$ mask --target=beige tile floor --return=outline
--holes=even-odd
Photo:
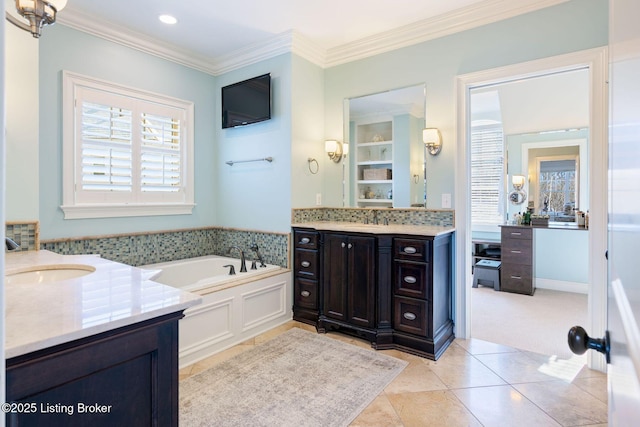
[[[519,426],[607,426],[607,390],[606,375],[584,367],[584,357],[563,360],[479,340],[460,340],[456,339],[437,362],[432,361],[395,350],[383,350],[385,354],[405,360],[410,363],[361,414],[352,422],[351,426]],[[315,331],[315,327],[292,321],[284,325],[197,363],[180,370],[180,379],[185,379],[272,338],[293,327]],[[371,348],[366,341],[336,333],[326,335],[360,347]]]

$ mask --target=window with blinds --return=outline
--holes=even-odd
[[[191,137],[193,126],[193,105],[187,102],[118,86],[65,72],[64,81],[64,150],[65,188],[63,193],[65,218],[75,218],[190,213],[193,206],[193,141]]]
[[[502,126],[498,125],[476,126],[471,128],[471,218],[473,226],[497,226],[504,223],[504,178],[505,174],[504,167],[504,142]]]

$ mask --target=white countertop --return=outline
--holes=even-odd
[[[201,297],[147,279],[151,273],[137,268],[107,260],[95,255],[61,255],[44,250],[5,254],[5,275],[22,272],[38,266],[53,268],[63,266],[77,265],[94,267],[96,271],[81,277],[46,283],[10,284],[5,282],[5,358],[10,358],[175,312],[183,310],[201,302]]]
[[[392,223],[388,225],[378,224],[368,224],[349,222],[327,221],[316,221],[318,222],[295,223],[291,227],[308,228],[325,231],[336,231],[355,232],[377,234],[403,234],[430,237],[434,237],[443,234],[454,232],[456,227],[444,226],[411,225],[397,224]]]

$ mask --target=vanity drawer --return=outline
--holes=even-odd
[[[502,240],[501,257],[502,263],[515,263],[532,265],[532,240],[512,239]]]
[[[431,241],[427,240],[408,239],[398,238],[394,240],[394,257],[397,259],[414,261],[419,262],[428,262],[430,258]]]
[[[533,267],[530,265],[515,264],[503,263],[501,267],[501,291],[521,293],[530,295],[533,294]]]
[[[304,249],[317,249],[318,247],[319,234],[316,232],[306,231],[302,231],[296,230],[294,233],[294,247]]]
[[[295,261],[294,270],[296,276],[302,276],[310,278],[318,278],[318,260],[319,256],[317,251],[300,249],[296,249],[294,257]]]
[[[430,330],[428,316],[428,302],[411,298],[396,296],[394,299],[394,314],[393,329],[422,337],[428,337],[428,331]]]
[[[402,262],[395,262],[395,281],[394,294],[415,298],[428,299],[431,292],[430,287],[431,281],[429,264]]]
[[[296,277],[294,281],[294,304],[298,307],[314,310],[318,310],[318,282],[319,281]]]
[[[509,239],[520,239],[531,240],[533,235],[533,229],[529,228],[519,227],[501,227],[501,237],[502,241]]]

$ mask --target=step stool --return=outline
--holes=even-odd
[[[500,291],[500,270],[501,262],[492,260],[481,260],[474,265],[473,288],[477,288],[479,285],[488,286],[492,286],[496,291]]]

